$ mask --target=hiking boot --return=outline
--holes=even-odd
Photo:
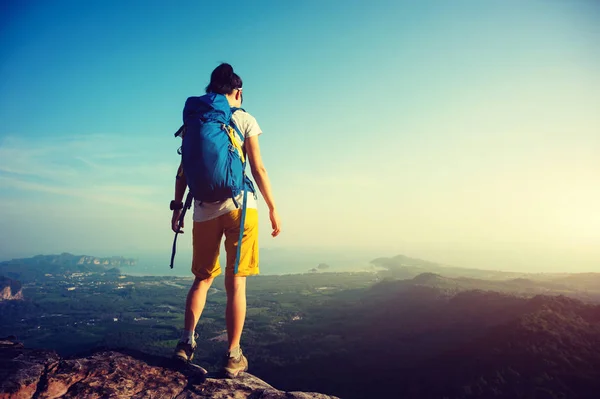
[[[193,358],[195,350],[197,346],[195,343],[192,347],[192,344],[186,343],[180,341],[177,345],[174,352],[173,357],[180,360],[187,362],[191,362]]]
[[[248,370],[248,361],[246,357],[242,354],[240,349],[240,354],[239,358],[230,357],[229,354],[225,356],[225,365],[223,368],[223,372],[226,378],[236,378],[240,372],[244,372]]]

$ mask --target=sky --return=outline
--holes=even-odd
[[[172,136],[181,124],[181,113],[186,97],[202,95],[212,70],[223,61],[231,64],[244,81],[244,108],[256,117],[262,129],[260,144],[282,222],[282,234],[272,239],[265,202],[260,204],[260,247],[297,250],[368,251],[386,256],[403,254],[460,266],[527,271],[600,271],[600,3],[596,1],[350,1],[103,1],[49,1],[1,2],[0,13],[0,260],[59,252],[132,256],[155,253],[168,259],[172,240],[168,203],[172,198],[180,141]],[[180,251],[190,250],[191,228],[180,239]]]

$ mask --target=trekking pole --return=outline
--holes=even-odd
[[[178,221],[177,231],[175,233],[172,249],[170,268],[173,269],[174,260],[176,252],[176,244],[178,235],[183,225],[183,223],[186,212],[191,206],[193,199],[191,192],[188,192],[185,203]]]

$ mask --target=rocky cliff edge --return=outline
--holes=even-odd
[[[317,393],[297,392],[285,392],[276,389],[260,379],[248,373],[243,373],[236,379],[223,379],[203,372],[195,367],[184,367],[180,364],[169,359],[133,351],[106,351],[93,353],[88,356],[64,359],[53,351],[30,349],[15,341],[14,337],[0,339],[0,399],[101,398],[123,398],[198,399],[202,398],[269,399],[340,399],[335,397]]]

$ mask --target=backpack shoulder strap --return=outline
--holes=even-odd
[[[237,133],[242,143],[244,142],[245,138],[245,137],[240,130],[236,124],[233,119],[233,115],[236,111],[241,110],[245,112],[246,112],[243,108],[233,107],[231,109],[231,119],[230,124],[234,129]]]
[[[235,123],[232,118],[231,123],[231,125],[235,131],[238,135],[242,143],[244,142],[245,138],[244,136]]]

